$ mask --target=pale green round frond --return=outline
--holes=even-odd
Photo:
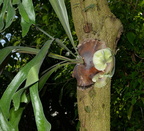
[[[107,77],[103,76],[102,78],[97,81],[94,85],[94,87],[100,88],[104,87],[107,83]]]
[[[93,61],[95,68],[102,71],[106,69],[107,63],[109,63],[113,60],[112,55],[111,49],[109,48],[104,48],[106,49],[102,49],[95,52],[93,56]]]

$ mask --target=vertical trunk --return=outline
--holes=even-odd
[[[116,44],[119,38],[122,31],[122,25],[120,21],[112,14],[108,6],[108,4],[106,0],[71,0],[71,6],[74,24],[79,43],[83,43],[85,41],[89,39],[97,39],[105,42],[107,47],[111,48],[112,51],[115,52],[116,46]],[[107,80],[107,84],[101,88],[99,88],[92,86],[90,88],[84,89],[80,89],[78,86],[77,93],[78,109],[79,115],[80,125],[80,131],[110,131],[110,88],[111,80],[109,77]]]

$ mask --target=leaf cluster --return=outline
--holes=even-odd
[[[10,24],[5,24],[1,27],[2,33],[1,33],[3,44],[1,47],[6,47],[0,50],[2,55],[0,56],[1,72],[7,71],[12,75],[11,79],[8,83],[8,88],[7,84],[3,84],[5,88],[1,91],[2,96],[0,102],[0,112],[2,116],[0,120],[1,130],[18,130],[18,124],[21,118],[23,111],[26,108],[20,105],[23,104],[28,104],[31,100],[34,113],[36,124],[38,130],[50,130],[51,126],[45,117],[43,109],[39,95],[39,91],[46,85],[46,81],[50,76],[53,73],[59,68],[66,65],[66,68],[52,78],[58,81],[58,78],[62,76],[66,70],[70,67],[70,71],[73,67],[67,65],[69,64],[77,63],[76,54],[68,48],[66,44],[64,44],[61,40],[53,37],[46,32],[42,29],[37,26],[35,26],[35,12],[39,10],[39,6],[44,4],[42,3],[32,3],[32,1],[23,0],[23,1],[16,0],[9,3],[15,11],[16,10],[13,16],[13,19],[9,19]],[[59,1],[50,1],[56,12],[68,36],[64,35],[66,40],[69,36],[70,42],[69,40],[67,44],[72,43],[73,49],[76,53],[77,52],[72,35],[70,30],[68,17],[66,12],[66,8],[63,0]],[[16,28],[12,26],[6,30],[6,28],[13,22],[15,14],[18,13],[17,19],[21,17],[22,37],[23,37],[27,34],[26,38],[22,38],[19,34],[20,32],[16,30],[19,28],[16,24],[20,22],[19,21],[14,24]],[[50,56],[50,60],[46,60],[48,64],[47,68],[42,69],[41,67],[47,54],[49,58]],[[1,2],[3,8],[5,7],[8,1],[7,0]],[[1,78],[2,80],[6,80],[6,73],[4,73]],[[8,61],[10,58],[12,60],[16,59],[15,63],[11,63]],[[7,7],[4,11],[2,10],[1,14],[9,11]],[[50,33],[56,33],[55,29],[51,29]],[[9,72],[16,69],[18,67],[14,74]],[[51,16],[57,17],[52,10],[53,15]],[[32,54],[30,55],[24,55],[20,53]],[[40,22],[41,26],[45,27],[42,22]],[[34,12],[34,4],[37,10]],[[53,42],[53,46],[49,51],[49,49]],[[59,35],[64,34],[61,30]],[[5,22],[6,21],[3,16],[2,19]],[[29,33],[28,33],[31,25],[32,27]],[[52,61],[51,58],[57,59]],[[42,10],[43,9],[46,9],[43,5]],[[51,25],[50,23],[45,23],[49,25],[46,26]],[[57,56],[55,53],[61,54]],[[8,33],[11,36],[7,37]],[[65,57],[70,55],[70,58]],[[52,24],[52,26],[56,25],[57,24]],[[52,40],[46,40],[50,38]],[[30,48],[34,46],[36,48]],[[64,49],[67,52],[63,52]],[[60,95],[60,96],[62,100],[62,95]],[[10,16],[5,17],[10,18]],[[44,22],[46,22],[44,17]],[[41,50],[39,48],[42,46]],[[49,53],[53,51],[54,53]],[[16,74],[15,78],[13,76]],[[14,120],[16,122],[13,124]],[[36,14],[39,16],[39,13]],[[43,45],[41,44],[46,43]],[[47,12],[44,13],[47,14]],[[13,30],[10,29],[13,28]],[[66,56],[60,56],[62,55]]]

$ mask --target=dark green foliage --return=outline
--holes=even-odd
[[[144,131],[144,63],[144,19],[144,2],[141,0],[110,0],[109,4],[112,11],[122,22],[124,26],[124,31],[118,43],[117,48],[119,49],[116,55],[116,70],[115,74],[112,79],[111,104],[111,131]],[[46,83],[44,87],[40,92],[40,97],[42,101],[43,106],[46,117],[52,126],[52,131],[75,131],[77,128],[78,122],[76,98],[76,81],[72,77],[72,72],[74,65],[68,65],[61,68],[54,73]],[[11,46],[24,46],[33,47],[38,49],[42,48],[43,43],[49,38],[38,30],[37,30],[35,26],[31,26],[30,30],[27,35],[23,38],[21,35],[20,16],[17,9],[16,14],[18,18],[14,18],[15,22],[8,28],[4,32],[0,34],[0,39],[4,39],[6,42],[3,46],[0,43],[0,49],[4,47]],[[57,38],[64,40],[68,48],[74,51],[66,34],[50,4],[47,0],[42,0],[38,1],[33,1],[34,3],[36,18],[36,24],[47,32],[51,35]],[[1,96],[7,86],[11,81],[20,69],[22,67],[32,59],[36,55],[20,54],[20,57],[13,53],[11,58],[9,55],[5,62],[5,68],[3,68],[3,72],[0,76],[0,94]],[[27,131],[25,130],[35,131],[36,127],[32,108],[30,104],[28,104],[25,109],[21,119],[19,127],[20,131]],[[43,72],[50,67],[55,64],[59,62],[59,60],[50,58],[46,58],[40,70],[40,76],[42,76]],[[69,55],[65,49],[59,47],[55,42],[51,47],[49,51],[58,54],[65,56]],[[76,38],[71,16],[70,3],[66,0],[66,4],[68,11],[70,24],[75,41],[77,44],[77,38]],[[9,33],[13,34],[10,39],[5,35]],[[19,2],[18,0],[14,0],[15,3]],[[69,58],[73,58],[73,56],[69,56]],[[23,107],[24,105],[20,105]]]
[[[144,123],[143,125],[144,119],[144,105],[143,101],[144,97],[144,40],[143,42],[144,34],[144,14],[143,16],[144,8],[144,2],[141,0],[140,1],[134,0],[123,0],[119,1],[115,0],[111,0],[111,2],[109,3],[112,10],[117,17],[121,20],[123,25],[124,25],[124,31],[118,44],[117,48],[119,49],[116,55],[116,71],[112,81],[111,114],[111,119],[112,121],[111,126],[111,130],[114,131],[143,131],[144,129]]]

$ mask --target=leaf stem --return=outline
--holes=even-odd
[[[53,40],[56,39],[50,35],[42,29],[40,28],[36,25],[35,25],[38,30],[42,32],[46,35]]]
[[[63,44],[63,43],[60,39],[56,38],[53,37],[46,32],[42,29],[40,28],[36,25],[35,25],[38,30],[42,32],[46,35],[53,40],[55,40],[56,44],[57,43],[66,50],[72,55],[75,57],[78,57],[73,53],[71,52],[73,51],[71,51],[67,48],[65,44]]]

